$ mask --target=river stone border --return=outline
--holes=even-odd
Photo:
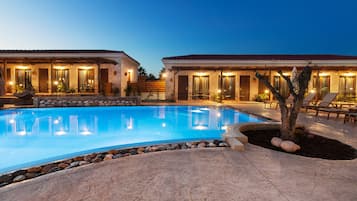
[[[167,144],[133,148],[121,149],[114,149],[104,152],[93,153],[85,155],[79,156],[73,158],[57,161],[39,166],[32,167],[11,172],[6,174],[0,175],[0,188],[13,183],[19,182],[30,179],[47,174],[65,169],[68,169],[93,163],[97,163],[103,161],[116,159],[133,155],[162,151],[171,150],[202,148],[229,147],[229,146],[226,142],[219,140],[214,140],[212,141],[200,141],[181,143]]]
[[[136,105],[140,105],[141,103],[141,98],[136,96],[128,97],[106,96],[71,96],[67,95],[69,96],[37,96],[33,97],[33,103],[34,107],[46,108],[47,107],[72,107],[93,106],[121,106]]]

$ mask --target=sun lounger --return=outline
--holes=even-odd
[[[308,110],[309,109],[316,110],[316,116],[317,116],[320,109],[325,108],[329,108],[330,105],[335,98],[336,98],[337,94],[338,93],[330,93],[326,95],[325,95],[323,99],[316,105],[309,105],[305,107],[307,112]]]
[[[335,113],[336,114],[336,118],[338,118],[340,114],[345,114],[349,111],[343,109],[330,107],[331,108],[319,108],[317,111],[317,115],[319,111],[320,112],[326,112],[327,114],[327,119],[329,119],[331,113]]]

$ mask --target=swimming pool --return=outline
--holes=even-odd
[[[136,146],[144,146],[152,144],[200,140],[207,140],[220,139],[227,125],[246,122],[259,122],[263,120],[251,115],[246,114],[227,107],[181,106],[131,106],[127,107],[119,106],[117,107],[88,107],[66,108],[53,108],[13,109],[0,111],[0,174],[9,171],[49,162],[95,151],[102,151],[114,148],[126,148]]]

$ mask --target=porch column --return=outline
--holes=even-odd
[[[7,63],[6,59],[4,59],[3,64],[3,68],[1,74],[2,75],[1,78],[0,82],[2,82],[0,88],[1,86],[0,93],[1,96],[6,94],[6,87],[8,83],[6,83],[7,78],[6,77],[6,71]]]
[[[271,84],[272,86],[273,84],[273,83],[271,75],[271,68],[269,68],[269,81]],[[271,91],[269,89],[269,101],[272,101],[273,100],[273,96]]]
[[[97,87],[98,85],[97,93],[101,93],[103,92],[101,86],[102,86],[101,81],[101,74],[100,67],[101,65],[98,61],[97,64],[97,70],[98,68],[97,72],[98,70],[97,74],[97,78],[98,76],[97,81]]]
[[[52,90],[53,86],[52,88],[53,83],[52,79],[53,65],[53,60],[51,60],[49,72],[49,93],[52,94]]]
[[[316,89],[316,96],[317,98],[315,99],[319,100],[321,98],[320,95],[320,87],[321,89],[320,85],[320,81],[319,76],[320,70],[321,69],[317,68],[316,81],[316,87],[315,85]]]
[[[221,69],[220,74],[220,90],[219,88],[220,92],[220,103],[222,103],[223,97],[223,69]]]

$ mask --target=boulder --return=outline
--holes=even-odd
[[[108,160],[112,160],[113,158],[113,154],[106,154],[103,160],[105,161]]]
[[[16,176],[13,180],[13,182],[18,182],[22,181],[26,179],[26,176],[24,175],[20,175]]]
[[[42,169],[42,167],[38,166],[40,167],[32,167],[28,169],[27,168],[27,172],[32,173],[36,173],[41,171]]]
[[[280,147],[281,143],[282,143],[282,139],[277,137],[273,137],[271,140],[271,144],[276,147]]]
[[[301,147],[293,142],[292,141],[288,141],[288,140],[286,141],[282,141],[280,145],[281,149],[285,150],[284,151],[292,153],[292,152],[296,152],[296,151],[301,149]]]

